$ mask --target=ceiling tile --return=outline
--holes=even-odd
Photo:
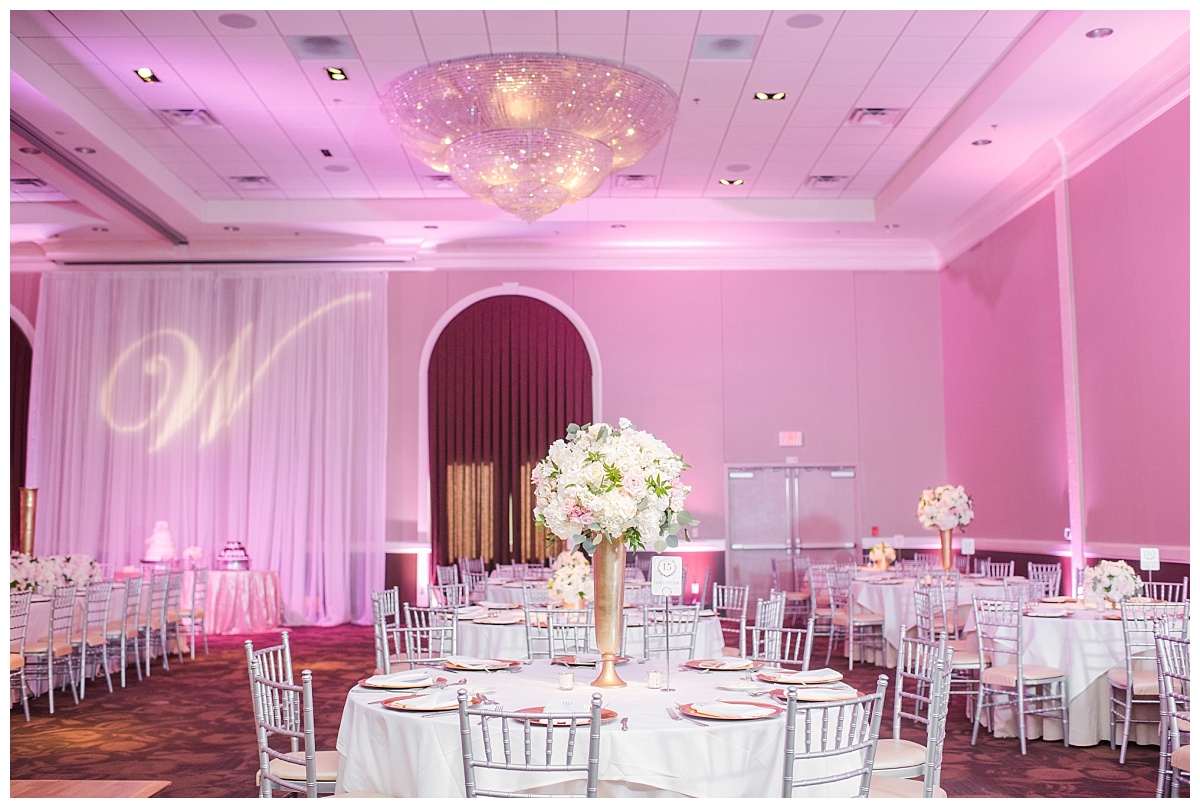
[[[894,130],[883,127],[861,126],[854,126],[844,125],[836,129],[830,142],[834,145],[846,144],[863,145],[877,145],[889,139],[889,135]]]
[[[901,63],[885,62],[879,68],[877,73],[869,83],[868,87],[899,87],[922,88],[928,85],[941,68],[941,64],[931,63]]]
[[[636,65],[644,61],[685,60],[689,58],[692,49],[693,41],[691,34],[629,34],[626,39],[625,60]]]
[[[923,108],[939,109],[952,108],[960,102],[965,93],[964,88],[944,87],[930,87],[923,91],[914,105]]]
[[[808,82],[809,86],[851,86],[862,88],[874,77],[879,68],[876,63],[868,62],[847,62],[843,63],[822,63],[817,65],[811,75]]]
[[[553,33],[500,33],[492,32],[489,36],[492,52],[497,53],[535,52],[554,53],[558,51],[557,36]]]
[[[141,34],[129,18],[122,11],[77,10],[71,11],[54,11],[54,16],[76,37],[135,37]]]
[[[52,12],[44,10],[11,10],[10,15],[10,35],[20,38],[31,37],[56,36],[71,36],[70,30],[57,19]]]
[[[426,60],[419,35],[411,34],[396,34],[386,35],[358,34],[353,37],[354,44],[363,62],[374,61],[394,61],[413,60],[423,64]]]
[[[786,91],[791,96],[797,95],[810,78],[816,66],[816,62],[764,62],[756,59],[747,77],[747,81],[750,86],[760,89],[765,89],[772,86],[778,90]]]
[[[118,70],[124,68],[132,69],[153,64],[160,60],[161,56],[147,39],[139,35],[132,37],[81,37],[81,42],[106,63]]]
[[[874,36],[843,36],[839,34],[831,38],[820,55],[821,63],[837,63],[844,62],[878,64],[885,58],[896,41],[894,37]]]
[[[278,30],[266,11],[243,10],[234,12],[200,10],[196,12],[212,34],[223,40],[229,37],[258,36],[278,35]],[[254,20],[256,24],[247,28],[237,28],[225,25],[219,19],[229,13]]]
[[[767,10],[744,10],[702,10],[696,30],[697,35],[760,35],[765,31],[771,12]]]
[[[830,144],[824,151],[819,159],[823,162],[827,161],[850,162],[861,163],[871,157],[878,148],[876,144]]]
[[[699,17],[700,11],[670,11],[642,10],[634,9],[629,12],[628,34],[632,35],[645,34],[682,34],[691,37],[695,32]]]
[[[391,35],[415,35],[417,31],[416,24],[411,12],[406,10],[343,10],[341,14],[346,29],[353,35],[365,34],[382,36]]]
[[[944,64],[960,44],[961,39],[954,37],[903,36],[896,41],[886,58],[886,62],[903,63],[910,62]]]
[[[148,36],[148,43],[165,59],[169,59],[170,64],[229,62],[228,55],[215,38],[206,33],[201,36]],[[157,65],[151,64],[157,71]]]
[[[886,143],[890,145],[916,145],[922,143],[929,135],[933,131],[933,127],[906,127],[901,125],[894,128],[887,133]]]
[[[556,15],[559,34],[592,34],[600,36],[614,34],[624,36],[629,12],[622,10],[618,11],[598,10],[557,10]]]
[[[942,121],[949,112],[951,107],[931,107],[927,108],[915,108],[908,110],[896,128],[917,128],[923,130],[930,130],[940,125]]]
[[[160,146],[177,145],[181,143],[174,131],[165,127],[153,128],[140,128],[126,127],[126,132],[144,146]]]
[[[236,37],[223,37],[220,43],[233,62],[244,65],[271,63],[296,64],[296,58],[284,39],[277,35],[248,35]]]
[[[348,34],[343,19],[338,11],[322,10],[303,11],[295,10],[275,10],[267,12],[281,34],[309,36],[318,35],[335,36]]]
[[[118,81],[107,66],[100,64],[56,64],[53,68],[77,89],[103,87]]]
[[[950,10],[918,10],[904,29],[904,36],[966,36],[984,15],[984,11]]]
[[[938,87],[945,87],[968,88],[974,87],[993,67],[989,64],[955,64],[951,62],[944,66],[931,81],[929,86]]]
[[[158,36],[173,36],[177,37],[198,36],[207,36],[209,31],[195,11],[147,10],[126,10],[125,14],[142,34],[149,37]]]
[[[82,94],[90,101],[101,109],[111,109],[136,108],[141,106],[137,96],[120,86],[111,86],[104,88],[92,88],[84,90]]]
[[[698,143],[718,145],[723,141],[728,127],[723,126],[691,126],[677,127],[672,130],[670,137],[670,143]]]
[[[797,102],[798,108],[823,107],[840,107],[844,109],[843,115],[848,113],[862,92],[861,88],[857,86],[813,86],[809,85],[803,92]]]
[[[365,65],[376,92],[381,94],[386,87],[399,76],[426,64],[426,60],[396,61],[383,61],[370,63]]]
[[[563,53],[588,56],[594,58],[599,58],[621,63],[624,57],[625,38],[623,34],[593,34],[559,33],[557,40],[559,48]],[[681,81],[684,66],[671,64],[672,69],[677,70]]]
[[[848,10],[844,12],[837,26],[837,34],[866,35],[882,35],[886,36],[899,34],[915,13],[911,11]]]
[[[830,128],[789,124],[781,136],[781,142],[792,144],[808,144],[824,146],[830,142],[833,133]],[[800,124],[807,123],[803,119],[794,119],[791,124]]]
[[[80,40],[72,37],[60,38],[40,37],[22,39],[21,42],[43,61],[50,65],[67,64],[102,64],[103,60],[86,47]]]
[[[1012,45],[1015,40],[1005,38],[972,36],[964,40],[961,45],[947,61],[951,64],[985,64],[990,65],[998,62]]]
[[[497,11],[485,11],[484,15],[488,31],[493,37],[497,34],[546,34],[553,35],[557,33],[557,23],[555,12],[551,10],[501,10]]]
[[[848,116],[852,108],[850,104],[835,107],[803,106],[798,105],[787,125],[788,131],[795,127],[831,127],[840,126]]]
[[[650,75],[660,80],[674,91],[678,95],[681,91],[687,66],[684,62],[667,62],[646,60],[635,63],[626,60],[625,64]]]
[[[909,108],[923,92],[921,87],[867,87],[857,99],[856,107],[887,108]]]
[[[422,39],[430,62],[437,62],[490,53],[490,44],[485,33],[443,34],[422,34]]]
[[[122,127],[131,127],[150,128],[164,125],[162,121],[155,113],[145,109],[109,109],[104,112],[113,122]]]
[[[465,35],[486,35],[486,26],[483,11],[414,10],[412,13],[417,24],[418,32],[422,35],[450,35],[458,33]]]
[[[988,10],[971,33],[978,36],[1016,37],[1023,33],[1025,29],[1039,18],[1044,12],[1040,11],[1018,10]]]
[[[264,63],[242,71],[245,77],[263,103],[269,106],[284,105],[288,108],[305,107],[320,107],[320,101],[297,63]]]

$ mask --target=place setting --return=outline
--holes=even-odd
[[[457,671],[494,672],[505,670],[511,672],[519,671],[524,663],[518,660],[477,658],[460,656],[451,656],[446,659],[442,666],[447,670]]]
[[[402,690],[426,688],[436,686],[445,686],[448,682],[447,678],[435,676],[428,668],[385,674],[379,674],[359,680],[357,686],[369,689],[390,690]]]
[[[774,717],[783,712],[784,708],[777,705],[753,701],[717,701],[681,703],[676,706],[682,715],[698,719],[708,719],[726,721],[734,721],[755,720]]]
[[[602,654],[580,654],[576,655],[564,655],[553,658],[550,664],[572,667],[594,668],[602,659]],[[623,656],[617,656],[614,660],[614,665],[621,665],[629,662],[631,657]]]
[[[682,663],[683,668],[705,672],[726,671],[746,671],[763,667],[763,663],[740,657],[733,657],[727,656],[717,658],[688,660]]]
[[[514,711],[518,713],[528,714],[527,718],[522,719],[535,726],[547,726],[551,720],[544,714],[582,713],[591,709],[590,696],[577,698],[569,697],[562,697],[542,705],[520,708]],[[600,722],[604,724],[614,720],[619,717],[617,711],[601,704]],[[577,717],[574,722],[576,726],[585,726],[590,725],[592,719],[588,716]],[[552,720],[555,727],[562,727],[569,726],[572,722],[568,719],[557,718]]]

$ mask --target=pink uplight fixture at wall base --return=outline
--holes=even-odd
[[[384,113],[407,151],[436,171],[449,174],[458,186],[473,197],[495,205],[530,223],[566,204],[583,199],[595,192],[614,171],[633,165],[659,142],[675,120],[679,102],[674,92],[660,80],[627,66],[591,58],[550,53],[514,53],[467,57],[424,66],[401,75],[388,86],[381,97]]]

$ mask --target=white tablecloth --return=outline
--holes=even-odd
[[[253,633],[274,630],[282,624],[278,573],[272,570],[209,570],[207,577],[208,592],[205,608],[205,625],[209,635]],[[191,604],[193,573],[189,571],[184,577],[181,598],[182,609]]]
[[[502,603],[522,603],[522,581],[512,581],[493,572],[485,584],[485,600]],[[626,581],[645,581],[644,576],[639,569],[631,572],[627,572]],[[542,582],[544,586],[547,582]]]
[[[671,720],[664,709],[671,705],[719,699],[748,700],[744,694],[718,690],[716,685],[742,677],[740,672],[705,673],[671,670],[672,693],[647,688],[646,671],[665,671],[661,665],[630,663],[617,668],[629,687],[598,691],[580,684],[571,693],[583,702],[594,692],[603,692],[606,706],[629,718],[629,731],[621,731],[619,720],[606,723],[602,729],[600,760],[601,796],[779,797],[782,779],[784,715],[749,721],[713,721],[706,727]],[[373,703],[383,698],[378,690],[353,689],[347,697],[337,742],[340,757],[337,791],[373,791],[398,797],[452,798],[465,796],[457,712],[451,711],[427,718],[425,713],[401,713]],[[509,710],[544,705],[565,695],[557,689],[558,674],[569,669],[538,660],[515,673],[467,673],[467,689],[486,689]],[[519,788],[538,788],[583,778],[577,773],[511,774]],[[807,792],[804,796],[848,796],[846,782]],[[829,773],[831,763],[797,765],[798,774]],[[457,671],[440,673],[456,682]]]
[[[523,659],[527,658],[526,628],[523,622],[510,625],[492,625],[460,620],[458,634],[458,652],[463,655],[484,658]],[[709,658],[722,656],[724,645],[719,619],[715,617],[701,618],[697,626],[695,658]],[[641,655],[643,646],[643,636],[640,628],[631,626],[626,649],[632,655]],[[503,610],[500,615],[521,614],[522,610]]]

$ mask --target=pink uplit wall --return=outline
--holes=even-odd
[[[930,373],[944,369],[947,483],[962,484],[974,500],[976,518],[967,531],[970,536],[1062,541],[1063,529],[1069,525],[1064,406],[1054,201],[1048,196],[950,263],[941,274],[942,364]]]
[[[918,488],[944,476],[938,285],[935,273],[786,271],[676,272],[561,271],[394,273],[389,282],[390,376],[388,539],[416,542],[418,506],[418,389],[421,351],[440,317],[466,296],[510,282],[537,289],[562,301],[582,319],[597,347],[603,381],[598,404],[606,422],[624,416],[663,439],[692,465],[685,478],[693,488],[688,507],[699,521],[698,539],[725,539],[725,470],[727,464],[783,464],[789,455],[808,465],[849,465],[858,467],[860,533],[876,524],[883,536],[920,530],[913,514]],[[803,431],[803,447],[778,447],[778,431]],[[930,357],[927,373],[920,372],[920,357]]]
[[[29,323],[36,326],[36,319],[41,273],[10,273],[10,305],[26,317]]]
[[[1129,542],[1150,546],[1189,546],[1189,274],[1189,105],[1187,100],[1162,115],[1071,180],[1071,224],[1073,235],[1085,511],[1088,542]]]

